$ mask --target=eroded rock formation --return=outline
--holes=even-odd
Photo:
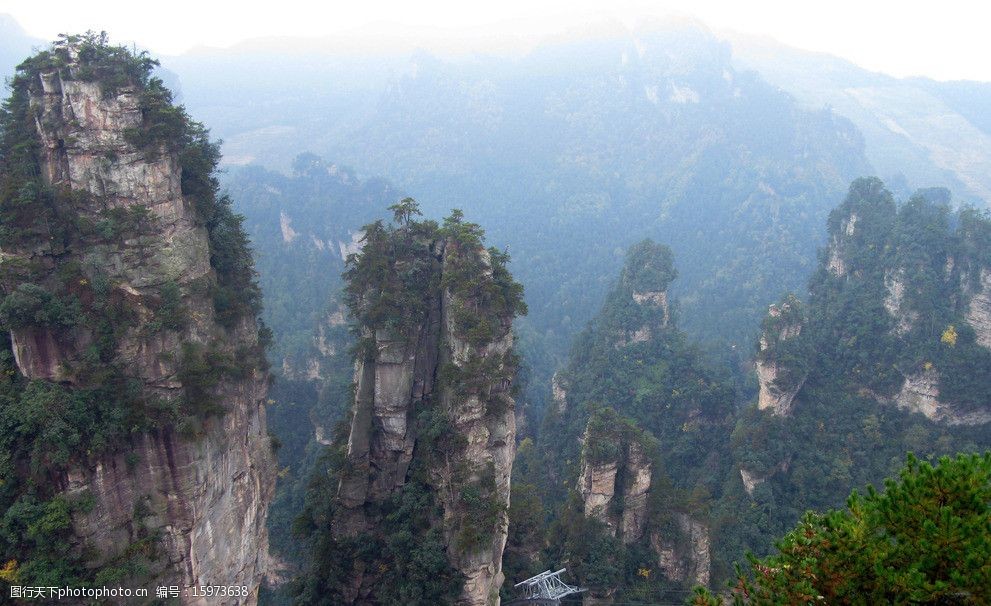
[[[620,458],[596,463],[584,458],[577,490],[582,497],[585,515],[601,520],[625,543],[636,542],[642,537],[647,520],[647,497],[651,482],[652,463],[641,444],[634,441],[624,444]],[[621,508],[615,507],[613,501],[617,496],[622,504]]]
[[[804,370],[785,367],[779,361],[780,352],[800,337],[802,331],[803,321],[799,302],[794,297],[790,297],[779,305],[770,305],[760,338],[756,367],[759,386],[758,409],[767,410],[776,415],[786,415],[790,412],[793,401],[807,378]]]
[[[464,243],[442,238],[422,245],[430,249],[428,274],[436,277],[424,294],[424,312],[420,320],[398,328],[366,331],[367,347],[355,363],[355,400],[348,445],[346,469],[341,475],[337,498],[341,506],[334,522],[338,537],[374,531],[377,520],[374,507],[406,488],[413,465],[427,465],[429,488],[443,509],[443,524],[448,560],[465,579],[458,604],[479,606],[499,604],[499,589],[503,582],[502,555],[506,543],[511,474],[515,450],[515,403],[510,391],[516,369],[513,354],[512,313],[495,314],[493,335],[487,339],[471,338],[460,324],[464,308],[481,315],[490,314],[481,298],[471,298],[455,287],[443,287],[453,279],[455,259],[471,255],[484,267],[482,280],[493,280],[489,254],[484,249],[468,250]],[[418,431],[417,417],[426,413],[444,419],[446,447],[436,447]],[[480,523],[461,495],[475,490],[496,514]],[[376,577],[372,572],[357,580],[354,602],[365,603]]]
[[[975,331],[977,343],[984,347],[991,349],[991,270],[983,267],[980,272],[979,287],[971,296],[966,315],[967,321]]]
[[[147,571],[132,580],[141,584],[247,586],[247,595],[213,599],[210,604],[253,604],[267,564],[266,514],[274,489],[274,460],[264,418],[267,383],[255,315],[249,310],[222,326],[209,293],[217,282],[207,228],[196,210],[197,201],[186,193],[178,142],[166,140],[139,146],[133,135],[149,125],[142,96],[146,83],[133,80],[112,87],[98,79],[87,80],[75,45],[64,48],[65,64],[25,75],[18,85],[28,92],[42,181],[55,192],[57,203],[46,225],[52,237],[27,229],[4,247],[4,289],[8,294],[29,282],[53,292],[66,287],[85,309],[94,308],[93,296],[122,311],[111,339],[97,324],[78,322],[71,327],[16,325],[9,328],[18,369],[26,378],[56,382],[69,390],[93,387],[93,351],[101,351],[100,364],[137,386],[137,398],[176,405],[192,397],[183,361],[193,353],[242,362],[240,373],[219,372],[215,382],[197,393],[217,406],[217,413],[194,421],[197,429],[183,433],[170,423],[132,436],[126,445],[105,454],[81,457],[53,478],[63,496],[89,499],[93,506],[73,513],[74,541],[94,569],[125,557],[137,542],[155,537]],[[166,300],[184,320],[161,320]],[[204,603],[186,594],[182,603]],[[56,224],[75,226],[58,234]]]
[[[610,533],[628,545],[644,541],[656,555],[659,568],[671,582],[708,583],[710,571],[710,548],[707,526],[683,512],[665,512],[675,517],[673,532],[662,532],[659,528],[649,529],[651,491],[658,445],[654,439],[634,425],[630,420],[619,417],[610,408],[593,412],[583,437],[582,462],[577,487],[585,516],[601,521]],[[587,604],[609,604],[613,595],[611,591],[592,591],[583,602]]]
[[[708,527],[684,513],[674,513],[675,524],[681,536],[681,540],[675,541],[655,533],[651,535],[651,546],[658,555],[658,565],[669,579],[681,582],[688,581],[692,584],[708,585],[711,572],[711,547]]]

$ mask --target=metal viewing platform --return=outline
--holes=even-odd
[[[520,605],[533,606],[555,606],[560,604],[560,599],[568,595],[584,592],[586,589],[568,585],[561,580],[560,575],[567,569],[561,569],[555,572],[545,571],[513,586],[523,594],[522,598],[509,602],[506,606]]]

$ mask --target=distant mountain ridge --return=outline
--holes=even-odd
[[[14,69],[23,59],[31,54],[32,48],[41,46],[45,41],[29,36],[11,15],[0,13],[0,81],[4,82],[3,90],[6,97],[6,79],[14,75]]]
[[[991,201],[991,116],[991,83],[962,81],[940,82],[925,78],[897,78],[869,71],[837,57],[790,48],[768,40],[736,35],[732,39],[736,64],[758,71],[766,80],[793,95],[804,105],[814,109],[826,107],[851,120],[864,135],[866,154],[880,176],[884,177],[898,194],[905,195],[915,188],[934,185],[948,186],[954,190],[959,200],[985,205]]]
[[[476,214],[496,241],[505,242],[513,253],[515,271],[528,288],[532,315],[523,323],[550,345],[546,356],[561,360],[572,335],[590,318],[622,260],[622,250],[643,236],[668,241],[682,260],[686,328],[747,342],[755,322],[782,283],[798,288],[814,261],[815,223],[852,178],[870,172],[854,127],[828,112],[806,112],[753,74],[734,70],[728,46],[693,24],[665,31],[632,33],[547,45],[522,58],[480,58],[448,61],[420,52],[411,57],[327,58],[285,55],[281,66],[271,57],[257,61],[257,79],[236,78],[237,60],[223,52],[167,64],[183,76],[187,104],[215,125],[229,159],[283,168],[295,154],[305,150],[356,168],[359,175],[380,175],[431,207],[424,210],[437,215],[456,205]],[[265,88],[261,83],[278,67],[285,75],[279,86]],[[537,340],[523,335],[522,348]]]

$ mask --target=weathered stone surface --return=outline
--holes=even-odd
[[[284,242],[290,244],[300,235],[292,228],[291,219],[283,210],[280,214],[280,228]],[[321,249],[323,248],[323,243],[318,241]]]
[[[842,256],[841,249],[841,237],[850,237],[854,235],[859,217],[856,213],[852,213],[841,223],[841,233],[833,236],[828,247],[828,256],[827,267],[830,272],[839,277],[845,276],[847,272],[846,264]]]
[[[473,305],[471,301],[458,301],[447,291],[432,293],[425,322],[398,335],[379,330],[374,336],[375,350],[355,364],[356,397],[347,452],[348,471],[342,475],[337,495],[342,507],[334,522],[336,533],[350,536],[374,526],[376,520],[365,513],[365,505],[379,503],[403,487],[418,443],[413,420],[427,399],[446,410],[453,432],[465,439],[464,451],[446,468],[432,471],[430,480],[441,504],[449,561],[464,576],[463,592],[456,604],[467,606],[496,606],[499,602],[499,589],[503,583],[502,556],[507,536],[511,472],[515,454],[516,426],[515,403],[509,392],[514,369],[505,369],[506,355],[514,345],[509,319],[503,319],[502,336],[481,347],[458,338],[449,310],[455,305]],[[463,482],[477,482],[487,473],[494,473],[495,497],[505,508],[488,539],[469,551],[458,547],[461,518],[455,496],[461,492]],[[491,383],[483,390],[484,400],[476,393],[460,396],[447,387],[441,389],[434,383],[440,368],[447,363],[461,368],[477,357],[499,361]],[[373,572],[355,578],[355,595],[360,595],[363,587],[376,581]],[[445,271],[445,245],[437,244],[435,272]],[[467,470],[467,478],[450,472],[455,465]]]
[[[765,482],[775,474],[779,472],[786,472],[790,466],[790,459],[786,459],[773,468],[761,474],[741,467],[739,471],[744,488],[748,496],[752,496],[756,487]]]
[[[791,385],[783,385],[781,380],[782,370],[771,352],[771,346],[772,340],[782,342],[797,337],[801,334],[802,326],[800,322],[782,326],[776,335],[761,334],[759,345],[759,350],[755,366],[759,385],[758,406],[759,410],[769,410],[776,415],[788,415],[795,397],[805,383],[805,376],[801,377]],[[781,309],[776,304],[769,307],[769,316],[776,318],[788,311],[786,303]]]
[[[624,543],[629,544],[638,541],[643,535],[648,517],[647,500],[652,477],[652,464],[639,444],[633,442],[629,448],[626,462],[627,476],[627,483],[623,490],[623,510],[619,530],[619,535]]]
[[[903,304],[904,300],[904,277],[901,271],[886,273],[884,281],[886,290],[886,295],[883,303],[886,310],[896,321],[895,334],[903,335],[909,332],[918,318],[918,313],[906,308]]]
[[[679,582],[687,582],[692,585],[708,585],[711,572],[711,548],[708,527],[683,513],[675,513],[675,523],[682,540],[676,540],[670,537],[663,537],[657,533],[653,533],[650,538],[652,548],[658,557],[658,566],[668,579]]]
[[[52,273],[70,261],[77,264],[89,282],[97,271],[113,285],[111,296],[125,302],[138,321],[117,340],[114,363],[127,375],[139,381],[148,396],[175,400],[183,395],[176,366],[183,344],[218,344],[219,351],[231,355],[239,348],[257,345],[257,326],[251,317],[229,332],[215,323],[212,300],[203,288],[212,278],[207,230],[197,221],[192,202],[183,196],[177,155],[166,150],[139,150],[127,140],[126,131],[143,123],[136,90],[128,85],[106,96],[98,84],[63,78],[55,71],[40,75],[41,94],[31,97],[41,149],[42,176],[57,189],[69,189],[78,194],[70,211],[87,220],[99,220],[106,209],[143,207],[149,212],[128,235],[113,243],[77,243],[55,251],[47,241],[30,250],[3,252],[35,258],[38,266]],[[241,379],[223,378],[214,393],[225,414],[205,421],[201,434],[187,438],[169,427],[135,437],[127,449],[89,465],[72,467],[56,481],[65,492],[91,494],[95,506],[89,511],[74,513],[74,540],[100,564],[121,557],[136,540],[156,535],[161,556],[153,560],[148,578],[134,579],[145,587],[151,579],[166,585],[243,585],[249,587],[249,597],[211,599],[210,604],[254,604],[267,564],[267,509],[274,492],[275,468],[265,422],[266,374],[256,370]],[[94,337],[83,327],[71,330],[27,329],[14,331],[13,342],[17,365],[26,377],[78,385],[73,369]],[[190,321],[184,330],[146,330],[160,297],[160,286],[174,281]],[[183,604],[207,604],[187,595]]]
[[[34,379],[43,379],[58,382],[71,381],[71,368],[78,359],[80,350],[91,342],[88,333],[79,331],[68,339],[61,339],[54,329],[46,327],[28,327],[11,330],[12,347],[17,365],[24,376]]]
[[[634,292],[632,296],[635,302],[641,305],[647,305],[661,308],[663,312],[662,326],[667,326],[669,322],[669,309],[667,291],[654,291],[652,292]]]
[[[551,383],[552,397],[555,409],[558,413],[564,413],[567,409],[567,390],[562,379],[556,371],[552,377]]]
[[[509,394],[510,384],[507,380],[494,382],[488,389],[488,399],[500,398],[506,406],[501,414],[489,414],[488,406],[476,395],[458,401],[449,390],[445,390],[442,400],[447,408],[452,411],[455,431],[469,439],[464,456],[477,473],[486,473],[490,467],[494,471],[496,496],[504,508],[499,522],[487,544],[472,552],[455,550],[453,540],[449,540],[449,557],[465,578],[464,589],[459,604],[466,606],[497,606],[499,602],[499,589],[505,580],[502,570],[502,556],[508,535],[508,513],[512,467],[515,456],[516,427],[513,398]],[[513,347],[513,334],[507,325],[504,336],[479,349],[458,338],[455,333],[452,316],[446,311],[452,308],[452,296],[444,292],[444,328],[441,341],[449,346],[443,352],[456,367],[467,363],[471,354],[501,359]],[[454,517],[454,504],[445,502],[445,518],[450,519]],[[441,488],[459,490],[457,486],[449,487],[442,481]]]
[[[616,488],[616,479],[619,463],[614,461],[600,464],[594,464],[583,462],[581,475],[579,476],[578,489],[583,501],[585,516],[600,520],[612,529],[616,527],[615,519],[609,512],[609,506],[615,496]]]
[[[107,561],[140,538],[139,529],[158,534],[165,556],[155,562],[159,567],[151,572],[151,578],[187,587],[214,584],[249,586],[250,597],[207,600],[184,599],[183,604],[255,604],[259,582],[266,570],[268,542],[265,524],[267,505],[274,494],[274,466],[264,420],[265,381],[257,380],[228,388],[226,400],[230,407],[224,418],[209,421],[205,436],[192,442],[170,431],[141,435],[127,452],[101,461],[93,468],[72,470],[64,480],[68,494],[85,492],[94,498],[95,505],[89,514],[77,514],[74,524],[77,536],[84,546],[96,548]],[[148,512],[147,517],[135,517],[138,509]]]
[[[906,377],[901,389],[893,399],[894,404],[901,408],[920,413],[924,415],[931,420],[950,425],[976,425],[991,422],[991,411],[982,410],[966,413],[956,410],[951,406],[939,400],[939,375],[935,368],[931,368],[913,374]]]
[[[976,333],[976,339],[979,344],[987,348],[991,348],[991,271],[983,267],[980,273],[980,289],[972,295],[967,310],[966,319]]]
[[[634,440],[623,445],[622,456],[620,460],[591,463],[584,454],[577,488],[583,502],[583,511],[586,516],[601,521],[626,544],[636,542],[642,537],[648,518],[647,501],[652,478],[652,463],[642,445]],[[622,507],[616,507],[613,502],[617,496],[621,497]],[[589,437],[587,431],[584,439],[587,446]]]
[[[745,490],[749,496],[752,496],[756,486],[763,482],[764,478],[741,467],[740,470],[740,474]]]

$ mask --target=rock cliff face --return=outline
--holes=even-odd
[[[583,457],[581,473],[578,484],[578,492],[582,496],[585,515],[599,520],[606,524],[617,537],[627,544],[635,542],[642,538],[647,520],[647,499],[651,481],[652,463],[641,444],[634,440],[623,445],[617,459],[597,462],[590,461],[588,456]]]
[[[789,468],[789,461],[786,459],[770,470],[762,474],[754,471],[749,470],[745,467],[741,466],[739,472],[744,488],[749,497],[753,495],[755,489],[778,473],[786,473]]]
[[[900,336],[909,332],[918,319],[918,314],[905,305],[905,284],[902,270],[886,273],[884,280],[886,295],[884,301],[884,307],[887,312],[896,322],[894,329],[895,333]]]
[[[668,327],[670,315],[666,291],[660,291],[632,292],[631,296],[635,304],[641,308],[641,315],[644,321],[640,326],[628,328],[620,337],[617,342],[616,347],[624,347],[632,344],[648,342],[654,337],[658,330]]]
[[[658,443],[628,420],[620,418],[610,409],[594,412],[583,436],[582,462],[577,487],[585,516],[601,521],[612,535],[628,545],[642,541],[649,545],[656,555],[659,568],[670,581],[706,584],[709,579],[710,546],[707,527],[683,512],[670,512],[675,521],[673,533],[653,530],[646,536],[650,514],[649,503],[654,473],[654,459],[657,455]],[[585,604],[609,603],[612,592],[591,592]]]
[[[902,387],[890,402],[900,408],[923,414],[931,420],[949,425],[975,425],[991,422],[991,411],[985,410],[979,410],[964,412],[957,410],[952,406],[940,400],[940,376],[934,369],[918,371],[905,377]]]
[[[971,296],[966,315],[967,321],[975,331],[977,343],[986,348],[991,349],[991,270],[983,267],[980,272],[979,287]]]
[[[767,410],[776,415],[788,415],[795,397],[805,382],[806,374],[803,370],[785,367],[779,360],[783,349],[796,342],[801,335],[803,323],[799,302],[791,296],[779,305],[770,305],[760,338],[756,367],[759,386],[758,409]]]
[[[666,291],[649,291],[647,292],[634,292],[632,295],[635,302],[641,305],[645,305],[660,308],[662,313],[661,322],[661,327],[665,327],[669,324],[670,314],[667,293]]]
[[[355,397],[344,471],[341,475],[337,498],[341,506],[334,522],[336,535],[344,537],[375,531],[378,505],[407,489],[412,468],[426,468],[427,486],[440,506],[448,561],[465,579],[457,604],[478,606],[499,604],[499,589],[503,583],[502,554],[506,544],[511,475],[515,450],[515,405],[510,388],[516,372],[511,325],[513,312],[498,314],[492,319],[494,330],[489,338],[474,338],[464,331],[464,309],[483,316],[491,313],[482,297],[469,296],[455,285],[458,264],[470,257],[479,263],[484,281],[494,280],[489,252],[449,237],[422,244],[429,249],[428,289],[422,294],[425,306],[420,320],[398,328],[368,330],[364,336],[368,346],[355,363]],[[444,419],[446,447],[436,447],[417,422],[425,413]],[[377,577],[371,572],[356,580],[353,602],[366,604]],[[482,503],[466,501],[465,494],[477,495]]]
[[[551,380],[551,392],[554,409],[559,415],[567,411],[567,390],[566,381],[561,377],[559,372],[555,372]]]
[[[30,231],[3,246],[4,290],[9,293],[24,285],[29,272],[30,282],[57,291],[70,275],[69,290],[85,309],[95,308],[91,297],[102,297],[120,311],[111,340],[99,324],[81,323],[67,327],[17,325],[9,328],[18,370],[28,379],[57,382],[71,390],[92,387],[93,351],[101,351],[100,363],[137,387],[140,399],[193,407],[208,399],[218,412],[193,421],[197,429],[182,433],[169,423],[135,435],[115,451],[75,461],[54,478],[62,495],[91,499],[92,508],[73,513],[74,540],[80,550],[93,555],[89,563],[93,568],[119,559],[141,537],[159,536],[148,572],[136,580],[178,585],[236,585],[248,587],[248,595],[210,601],[217,604],[253,604],[267,563],[266,511],[274,489],[274,462],[266,430],[264,403],[267,387],[255,316],[249,311],[221,326],[209,293],[218,284],[208,230],[195,208],[197,201],[184,191],[187,176],[179,160],[179,143],[166,141],[142,148],[129,135],[148,126],[147,108],[141,102],[146,83],[139,80],[111,88],[97,79],[89,82],[76,45],[61,49],[65,64],[23,76],[19,85],[28,91],[42,181],[56,193],[57,207],[46,223],[53,237],[38,237]],[[209,351],[211,359],[242,359],[240,373],[218,373],[204,389],[193,392],[186,358]],[[183,320],[161,320],[166,300]],[[58,233],[54,220],[77,228]],[[205,603],[202,598],[184,597],[183,603]]]
[[[839,277],[845,276],[847,272],[847,267],[842,250],[844,241],[850,239],[854,236],[859,218],[857,212],[850,212],[843,220],[839,231],[832,235],[828,249],[828,259],[827,266],[830,272]]]
[[[689,580],[691,584],[708,585],[711,572],[711,544],[707,527],[684,513],[674,513],[675,524],[680,534],[681,541],[672,541],[654,533],[651,537],[651,545],[658,557],[659,566],[670,580],[682,582]]]

